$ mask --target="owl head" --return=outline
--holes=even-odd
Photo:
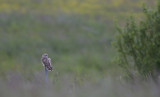
[[[45,58],[43,57],[48,58],[48,54],[46,53],[45,52],[42,56],[43,58]]]

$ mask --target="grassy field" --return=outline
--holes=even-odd
[[[117,53],[111,43],[115,40],[114,35],[116,34],[115,23],[116,22],[121,26],[123,26],[127,17],[132,15],[140,19],[143,19],[142,8],[143,3],[145,3],[152,8],[156,5],[155,1],[144,0],[138,1],[140,0],[44,0],[0,0],[0,71],[0,97],[22,97],[20,96],[28,97],[65,97],[63,96],[72,97],[95,97],[99,96],[104,97],[154,97],[158,97],[159,93],[156,91],[159,87],[154,85],[153,81],[149,81],[145,83],[137,82],[134,88],[130,83],[123,84],[124,81],[120,82],[121,70],[114,62],[112,62]],[[41,55],[44,53],[48,53],[50,58],[52,59],[53,71],[49,73],[49,84],[44,83],[44,69],[41,63]],[[136,89],[139,89],[138,94],[137,93]]]
[[[42,76],[38,75],[42,73],[40,73],[38,73],[30,80],[23,79],[23,77],[19,75],[15,74],[11,74],[8,76],[7,77],[7,81],[4,81],[0,80],[0,86],[1,84],[0,93],[1,97],[22,97],[20,96],[27,97],[45,97],[43,96],[50,97],[97,97],[144,97],[158,97],[160,96],[159,89],[160,89],[159,84],[155,84],[155,82],[150,79],[147,81],[146,82],[136,81],[133,83],[127,83],[126,81],[122,80],[116,80],[109,76],[106,76],[106,78],[97,80],[96,82],[91,82],[84,80],[83,83],[77,83],[73,76],[67,75],[58,79],[57,80],[56,82],[52,82],[52,80],[51,79],[48,83],[44,83],[44,80],[40,80],[42,79]]]

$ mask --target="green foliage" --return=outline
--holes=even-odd
[[[153,76],[157,76],[157,74],[160,69],[160,4],[159,2],[157,9],[153,10],[152,10],[148,8],[144,8],[144,13],[146,18],[137,23],[135,18],[131,17],[127,22],[125,27],[123,28],[116,27],[119,33],[117,37],[116,44],[117,51],[119,52],[118,62],[121,67],[127,72],[128,76],[132,78],[139,75],[143,77]]]
[[[48,53],[52,60],[53,66],[55,70],[62,73],[73,72],[76,74],[80,73],[84,74],[93,70],[101,72],[105,71],[105,70],[109,65],[109,57],[106,61],[106,53],[114,51],[110,49],[111,47],[110,43],[113,38],[109,37],[106,40],[106,35],[111,32],[106,31],[110,28],[106,28],[107,24],[103,22],[98,22],[97,20],[85,18],[85,16],[75,15],[77,14],[72,14],[68,15],[63,13],[54,15],[47,15],[45,14],[41,15],[34,13],[23,14],[16,12],[12,13],[2,13],[0,20],[0,35],[1,33],[0,40],[0,54],[2,55],[0,58],[1,62],[0,63],[0,73],[2,73],[10,70],[24,72],[40,70],[43,68],[40,60],[42,53]],[[106,48],[105,43],[108,47],[106,52]],[[103,67],[103,71],[102,70]]]

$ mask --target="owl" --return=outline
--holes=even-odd
[[[51,60],[52,59],[48,58],[48,54],[44,53],[46,54],[43,54],[41,59],[43,66],[46,66],[44,67],[48,69],[46,70],[52,71]]]

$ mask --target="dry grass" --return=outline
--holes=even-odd
[[[64,77],[59,77],[58,80],[52,79],[50,79],[48,83],[45,83],[42,76],[40,76],[41,74],[36,73],[31,79],[23,78],[20,74],[14,73],[11,74],[7,74],[3,80],[1,78],[0,83],[0,97],[160,97],[160,93],[159,92],[160,88],[159,84],[154,83],[154,81],[150,80],[144,82],[138,81],[137,81],[133,83],[129,83],[123,80],[117,80],[112,77],[107,76],[104,78],[98,79],[95,81],[90,81],[84,80],[80,83],[76,81],[74,77],[70,75],[62,76]]]

